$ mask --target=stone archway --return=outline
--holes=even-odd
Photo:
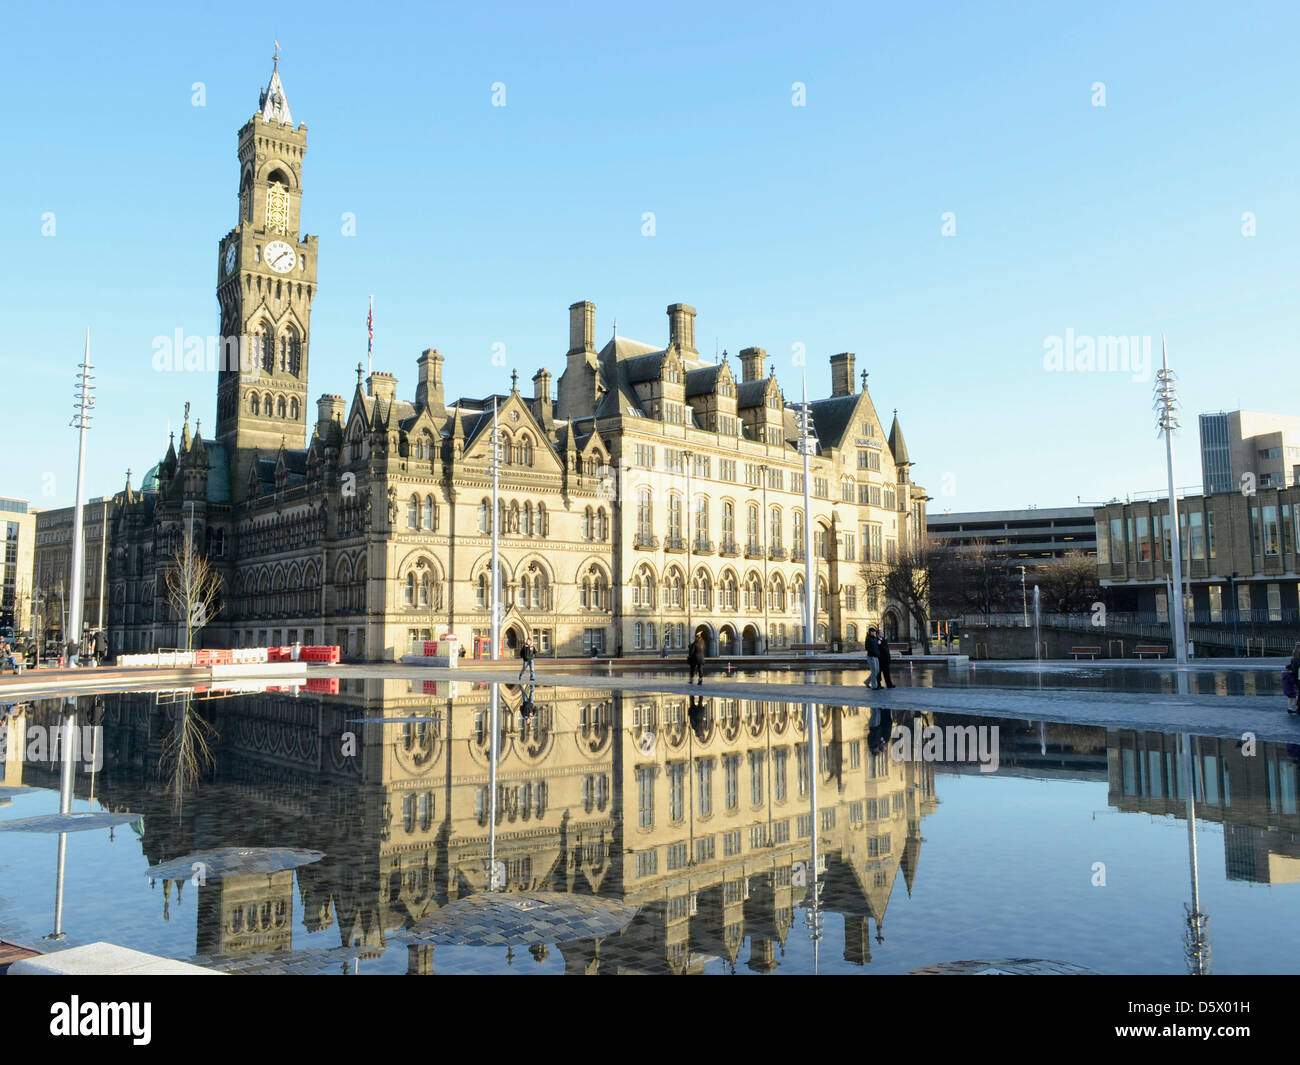
[[[695,627],[695,630],[691,637],[693,642],[695,636],[701,635],[704,637],[705,649],[705,653],[707,657],[716,657],[718,654],[718,643],[711,626],[707,624],[700,624]]]
[[[725,624],[719,631],[718,638],[718,656],[725,656],[738,654],[738,640],[734,627]]]
[[[741,654],[747,656],[761,654],[761,637],[756,625],[750,624],[743,629],[741,641]]]
[[[898,614],[893,609],[885,610],[882,620],[882,624],[885,635],[890,642],[895,642],[899,641],[900,621]]]
[[[504,634],[504,643],[507,654],[512,656],[516,654],[524,641],[524,634],[518,625],[511,624],[506,630]]]

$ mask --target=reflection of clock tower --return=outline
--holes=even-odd
[[[234,358],[234,344],[226,339],[220,349],[226,353],[218,377],[217,440],[225,444],[232,458],[232,498],[243,499],[255,451],[271,458],[283,442],[287,448],[306,448],[308,423],[307,386],[310,305],[315,294],[317,237],[299,236],[303,157],[306,149],[307,124],[294,128],[288,102],[278,72],[278,53],[270,82],[259,98],[259,111],[237,132],[240,173],[238,224],[219,243],[217,294],[222,338],[240,337],[240,358]]]

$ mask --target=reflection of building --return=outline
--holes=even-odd
[[[1227,879],[1266,883],[1300,882],[1300,782],[1297,772],[1297,757],[1286,744],[1260,743],[1253,756],[1244,757],[1236,740],[1193,737],[1194,794],[1196,818],[1223,824]],[[1178,734],[1107,730],[1110,775],[1109,804],[1119,810],[1186,818],[1187,808],[1186,766]]]
[[[632,698],[611,690],[536,688],[536,718],[521,718],[519,688],[503,688],[495,846],[510,891],[546,890],[612,897],[640,907],[636,919],[618,936],[563,946],[569,971],[694,971],[712,957],[735,963],[749,938],[748,965],[763,972],[777,967],[798,906],[806,902],[811,821],[807,751],[800,706],[714,699],[693,728],[684,697]],[[336,929],[340,946],[378,952],[397,934],[454,900],[486,888],[489,848],[488,691],[469,682],[343,681],[338,696],[277,693],[191,703],[210,719],[218,735],[213,776],[177,812],[157,775],[157,752],[177,707],[133,694],[109,699],[105,770],[96,792],[109,806],[144,812],[144,852],[150,864],[221,846],[286,847],[324,851],[326,858],[296,870],[305,929]],[[820,825],[824,911],[843,916],[850,960],[869,961],[869,920],[879,936],[898,871],[910,892],[919,859],[921,819],[934,809],[931,767],[868,754],[866,718],[852,709],[824,708]],[[199,893],[199,953],[227,957],[292,949],[292,876],[233,878],[184,890]],[[410,955],[416,971],[430,967],[437,956],[422,948]]]
[[[1178,503],[1184,579],[1190,586],[1189,622],[1232,626],[1234,613],[1241,624],[1295,624],[1300,616],[1297,576],[1300,571],[1300,487],[1262,490],[1250,496],[1238,492],[1186,497]],[[1167,620],[1172,537],[1167,500],[1109,504],[1095,509],[1098,575],[1117,609],[1147,613],[1159,620]]]
[[[33,624],[33,601],[34,591],[33,570],[36,512],[29,511],[27,501],[0,497],[0,533],[4,534],[3,553],[0,557],[0,627],[9,626],[18,631],[30,631]]]
[[[1242,491],[1244,478],[1254,478],[1254,489],[1300,485],[1300,417],[1266,414],[1238,410],[1230,412],[1203,413],[1199,419],[1203,490],[1208,494]]]
[[[543,655],[657,651],[667,636],[678,650],[702,630],[713,653],[749,653],[813,639],[861,645],[868,621],[906,631],[909,616],[862,583],[861,561],[890,562],[924,526],[925,492],[911,483],[911,462],[896,414],[887,434],[849,352],[831,356],[832,395],[811,402],[820,449],[811,460],[811,514],[806,516],[794,414],[762,348],[744,348],[735,372],[729,359],[706,361],[695,346],[695,309],[673,303],[665,344],[596,338],[594,305],[583,301],[570,306],[568,346],[555,400],[549,370],[534,373],[532,395],[520,394],[514,373],[508,393],[450,401],[443,391],[443,355],[431,348],[418,357],[416,386],[405,400],[392,373],[358,371],[354,388],[309,402],[310,314],[316,291],[318,240],[301,232],[307,126],[294,126],[278,69],[238,135],[240,178],[237,224],[218,241],[216,271],[221,336],[205,357],[217,373],[215,434],[185,427],[136,490],[127,479],[113,533],[110,641],[115,652],[179,643],[179,624],[166,604],[160,571],[183,537],[191,534],[224,577],[222,608],[203,636],[211,646],[338,642],[348,658],[392,659],[418,639],[453,629],[464,646],[489,630],[490,529],[499,529],[507,646],[532,637]],[[804,524],[812,531],[817,632],[802,633]],[[499,509],[492,514],[489,437],[497,400],[504,462]]]

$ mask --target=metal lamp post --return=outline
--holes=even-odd
[[[71,584],[71,601],[65,640],[75,641],[79,649],[82,636],[81,632],[84,601],[84,557],[82,501],[85,466],[86,433],[90,426],[94,406],[92,366],[89,361],[89,330],[87,328],[82,366],[77,375],[76,411],[70,425],[78,429],[79,439],[75,505],[73,511]],[[69,666],[79,665],[79,654],[73,654],[68,662]]]
[[[1188,661],[1182,590],[1181,543],[1175,485],[1172,434],[1178,427],[1176,377],[1168,367],[1167,346],[1162,334],[1162,368],[1157,371],[1154,389],[1158,432],[1165,436],[1166,445],[1169,503],[1169,520],[1172,543],[1171,557],[1174,592],[1170,616],[1178,666],[1185,667]]]

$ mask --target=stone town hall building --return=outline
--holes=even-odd
[[[860,646],[870,622],[906,632],[907,615],[863,585],[860,562],[889,559],[910,533],[925,529],[925,492],[910,482],[910,462],[896,415],[886,437],[867,387],[856,388],[853,354],[832,355],[832,395],[810,403],[821,447],[812,461],[812,515],[805,516],[795,417],[761,347],[745,348],[737,360],[702,361],[695,345],[694,307],[670,305],[666,344],[642,343],[616,335],[598,347],[591,302],[570,306],[568,348],[554,399],[550,371],[538,369],[529,395],[517,389],[484,398],[447,400],[439,351],[420,354],[413,397],[402,398],[394,374],[358,370],[351,396],[326,393],[308,405],[311,306],[316,296],[318,238],[300,233],[307,125],[294,126],[278,68],[238,136],[239,217],[217,246],[216,285],[223,337],[251,337],[251,361],[218,371],[215,433],[188,426],[136,489],[128,482],[113,506],[109,625],[113,649],[126,652],[176,645],[182,630],[165,603],[162,568],[186,530],[203,546],[225,581],[221,608],[201,634],[204,646],[337,642],[352,660],[390,660],[408,651],[413,639],[455,630],[465,647],[490,630],[490,533],[499,523],[506,653],[530,636],[544,655],[626,654],[684,647],[693,632],[703,631],[714,654],[750,654],[803,642],[803,521],[813,521],[818,591],[815,640]],[[504,443],[498,513],[490,507],[492,402]]]

